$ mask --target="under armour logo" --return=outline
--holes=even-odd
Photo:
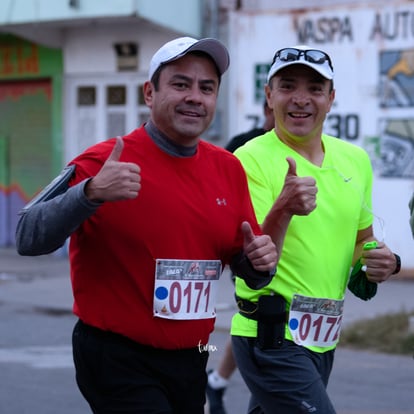
[[[221,206],[222,205],[227,205],[226,199],[225,198],[219,199],[221,198],[216,198],[216,201],[217,205]]]

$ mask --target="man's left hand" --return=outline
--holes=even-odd
[[[256,271],[266,271],[273,272],[276,267],[278,260],[278,256],[276,247],[269,235],[263,235],[257,236],[254,234],[250,224],[246,221],[242,223],[242,230],[244,237],[244,252]]]
[[[395,256],[391,250],[382,242],[378,242],[377,248],[369,250],[365,250],[362,252],[361,263],[366,266],[366,273],[368,280],[373,282],[380,283],[385,281],[392,275],[395,270],[397,265]]]

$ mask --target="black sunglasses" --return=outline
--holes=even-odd
[[[312,49],[306,50],[302,50],[294,48],[285,48],[277,51],[273,58],[272,65],[276,62],[277,58],[278,59],[283,62],[291,62],[300,60],[303,55],[303,59],[311,63],[318,64],[323,64],[327,61],[332,71],[333,71],[333,66],[329,55],[324,52],[320,50]]]

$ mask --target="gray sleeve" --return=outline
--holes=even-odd
[[[63,245],[68,237],[78,228],[81,223],[92,215],[103,204],[89,201],[84,193],[84,188],[89,179],[88,179],[70,188],[64,193],[50,200],[35,204],[26,211],[22,212],[16,228],[16,246],[17,250],[20,255],[33,256],[51,253]]]

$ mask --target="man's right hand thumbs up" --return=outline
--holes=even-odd
[[[279,202],[283,202],[285,210],[286,209],[293,215],[309,215],[316,207],[316,198],[317,190],[315,178],[309,176],[307,177],[297,177],[296,164],[294,159],[288,156],[286,160],[288,163],[288,170],[285,177],[285,182],[279,197]]]
[[[100,170],[97,175],[90,180],[85,187],[85,193],[88,199],[101,202],[108,201],[115,201],[119,200],[132,199],[137,197],[141,187],[141,183],[140,170],[139,166],[133,163],[119,161],[121,157],[124,147],[123,137],[117,137],[112,151]]]

